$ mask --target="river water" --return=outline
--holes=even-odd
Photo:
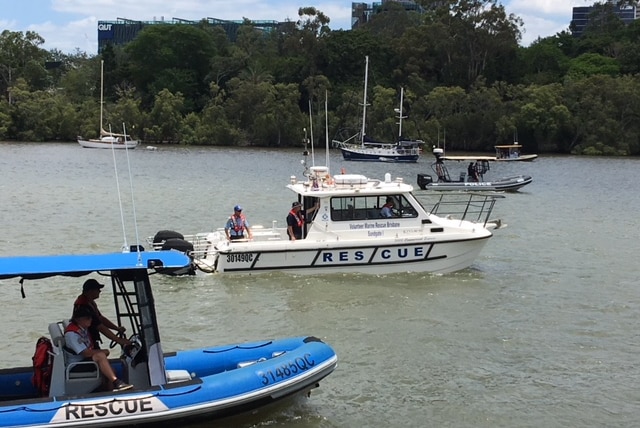
[[[312,334],[333,346],[339,357],[339,367],[307,398],[291,406],[233,420],[228,426],[253,427],[495,427],[638,426],[640,412],[638,320],[640,316],[639,257],[638,159],[541,156],[536,162],[494,163],[486,179],[515,174],[531,174],[533,183],[499,201],[493,213],[509,226],[496,232],[472,267],[454,274],[334,275],[302,276],[283,274],[231,277],[201,274],[182,278],[153,277],[163,346],[166,351],[233,342]],[[235,204],[241,204],[251,224],[282,224],[295,196],[284,187],[291,175],[301,176],[301,150],[160,147],[157,151],[138,149],[114,154],[107,150],[82,149],[76,144],[0,144],[0,256],[116,251],[167,228],[186,234],[221,228]],[[5,342],[0,351],[1,366],[30,365],[36,339],[46,332],[48,323],[68,316],[83,279],[50,279],[25,283],[26,300],[21,298],[18,280],[2,281],[0,296],[6,309],[0,313]],[[386,171],[415,185],[416,173],[430,172],[431,157],[427,152],[417,164],[346,163],[336,151],[330,155],[331,170],[383,178]],[[433,193],[415,190],[426,207],[433,203]],[[454,177],[467,166],[463,163],[449,166]],[[107,295],[100,308],[112,315]],[[326,164],[324,152],[316,156],[316,165]]]

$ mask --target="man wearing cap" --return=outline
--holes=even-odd
[[[313,207],[306,210],[302,210],[302,205],[299,201],[292,202],[292,207],[286,219],[287,223],[287,231],[289,239],[294,241],[302,238],[303,232],[303,227],[307,216],[314,212],[319,206],[319,202]]]
[[[68,358],[69,362],[79,362],[86,359],[90,359],[98,364],[100,371],[108,383],[108,388],[117,391],[127,390],[133,388],[133,385],[128,384],[117,378],[108,360],[109,350],[94,349],[93,344],[93,340],[88,330],[92,322],[93,316],[93,312],[86,306],[79,306],[74,312],[70,323],[65,329],[65,350],[68,354]]]
[[[225,233],[228,240],[238,240],[246,238],[245,237],[244,233],[246,230],[248,239],[252,239],[252,235],[248,221],[242,213],[242,208],[239,204],[234,207],[234,212],[229,218],[225,226]]]
[[[101,340],[100,332],[113,341],[123,346],[128,345],[131,343],[128,339],[116,335],[112,330],[116,330],[119,333],[124,333],[125,327],[116,325],[102,314],[99,310],[95,301],[99,297],[104,284],[99,283],[96,279],[87,279],[83,285],[83,289],[82,294],[78,297],[74,303],[74,312],[81,308],[85,308],[90,311],[92,320],[91,324],[88,328],[89,333],[93,341],[93,349],[99,349]]]

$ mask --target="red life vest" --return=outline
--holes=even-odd
[[[295,219],[296,217],[298,227],[302,228],[302,227],[304,223],[304,219],[302,215],[298,213],[297,213],[292,209],[289,214],[293,215],[294,217]]]
[[[82,332],[82,328],[72,321],[65,329],[65,333],[68,332],[74,332],[81,336],[83,335]],[[91,350],[94,349],[94,345],[93,341],[89,332],[87,332],[88,337],[89,335],[90,342],[89,346],[87,349]]]
[[[230,217],[230,219],[233,225],[233,230],[237,232],[242,232],[245,227],[246,223],[245,215],[241,214],[240,216],[236,216],[235,214]],[[239,221],[236,220],[241,220]]]
[[[45,397],[49,395],[53,363],[53,348],[50,339],[44,337],[40,337],[37,342],[34,354],[32,358],[33,366],[33,370],[32,383],[39,393],[40,397]]]

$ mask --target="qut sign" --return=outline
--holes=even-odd
[[[98,31],[111,31],[112,29],[112,24],[98,24]]]

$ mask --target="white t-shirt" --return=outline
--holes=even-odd
[[[76,362],[84,360],[86,358],[82,354],[83,350],[90,349],[92,345],[92,341],[88,331],[84,329],[80,329],[78,333],[73,331],[68,331],[64,334],[66,347],[74,351],[76,355],[69,353],[69,360],[72,362]]]

